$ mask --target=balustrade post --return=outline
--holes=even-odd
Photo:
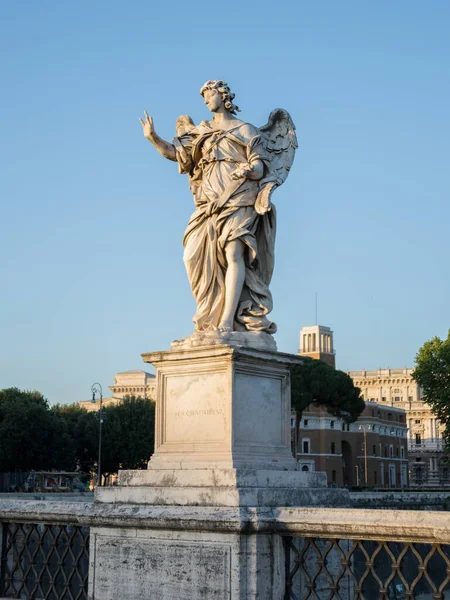
[[[0,521],[0,600],[3,598],[4,591],[5,585],[5,565],[7,557],[6,556],[6,524]]]

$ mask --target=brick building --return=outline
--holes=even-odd
[[[329,484],[340,486],[360,486],[386,488],[400,488],[408,486],[408,425],[406,411],[401,407],[374,401],[381,395],[371,397],[365,394],[366,407],[356,422],[348,425],[326,412],[326,408],[312,404],[303,412],[297,442],[297,459],[302,470],[326,471]],[[335,368],[335,351],[333,341],[333,332],[329,327],[315,325],[302,328],[300,335],[300,355],[322,360]]]
[[[407,422],[404,410],[392,407],[387,407],[371,402],[367,402],[364,411],[355,423],[347,424],[326,412],[326,408],[312,404],[303,412],[298,437],[297,459],[301,470],[323,471],[327,473],[328,483],[343,486],[363,486],[383,488],[400,488],[408,486]]]

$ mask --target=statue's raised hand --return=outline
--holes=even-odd
[[[153,120],[153,119],[145,110],[144,112],[145,116],[145,120],[139,119],[143,128],[143,133],[145,137],[146,138],[150,141],[154,140],[155,130]]]

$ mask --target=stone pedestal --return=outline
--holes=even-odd
[[[118,487],[101,488],[96,491],[96,501],[181,506],[266,506],[345,505],[348,499],[346,491],[328,489],[325,473],[296,471],[297,464],[291,453],[290,404],[290,366],[302,360],[297,356],[259,349],[225,345],[179,348],[177,344],[174,350],[143,354],[144,361],[156,365],[157,381],[155,451],[146,471],[124,471],[119,473]]]
[[[144,361],[155,365],[157,373],[155,452],[149,464],[149,469],[258,469],[295,470],[296,464],[290,449],[290,388],[289,365],[302,360],[294,356],[275,352],[222,345],[144,354]]]
[[[348,491],[328,489],[325,473],[296,471],[297,464],[291,453],[290,406],[290,365],[301,362],[301,357],[271,351],[267,339],[256,336],[251,337],[252,348],[240,346],[242,334],[229,338],[227,345],[198,346],[199,338],[174,343],[170,351],[143,354],[144,361],[156,365],[157,377],[155,451],[146,471],[120,471],[117,487],[96,489],[96,506],[105,510],[132,511],[140,525],[126,530],[106,526],[93,529],[91,544],[95,576],[90,581],[90,600],[125,600],[137,598],[159,600],[215,598],[219,600],[273,600],[284,595],[284,562],[281,538],[273,533],[267,520],[272,507],[315,506],[348,506]],[[221,521],[226,523],[225,528],[218,528]],[[192,515],[197,515],[192,529]],[[231,524],[238,519],[238,529]],[[265,522],[264,532],[258,527]]]

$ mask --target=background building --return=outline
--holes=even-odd
[[[333,344],[333,332],[329,327],[318,325],[307,326],[302,329],[300,333],[300,345],[299,354],[303,356],[307,356],[315,359],[319,359],[327,363],[331,366],[335,368],[335,352]]]
[[[114,376],[114,385],[108,387],[112,392],[112,397],[103,398],[103,405],[106,406],[117,403],[126,396],[132,396],[155,399],[156,379],[154,375],[142,370],[135,370],[118,373]],[[89,400],[77,403],[88,411],[99,411],[99,406],[98,399],[95,404]]]
[[[141,397],[155,399],[156,381],[155,375],[149,373],[142,370],[135,370],[117,373],[114,378],[114,384],[110,388],[114,397],[122,398],[128,395],[133,395]]]
[[[355,423],[347,424],[327,412],[325,407],[312,404],[303,412],[299,431],[297,457],[300,469],[306,471],[323,471],[327,473],[328,483],[340,486],[360,486],[384,488],[400,488],[408,486],[408,465],[406,413],[401,409],[381,406],[373,402],[367,402],[364,411]]]
[[[444,428],[433,413],[430,406],[423,402],[421,388],[412,377],[413,369],[406,368],[402,369],[379,369],[375,371],[348,371],[349,375],[360,389],[365,400],[371,402],[375,401],[384,406],[403,408],[407,414],[410,485],[414,487],[435,487],[450,486],[449,464],[444,453],[444,443],[442,435]]]

